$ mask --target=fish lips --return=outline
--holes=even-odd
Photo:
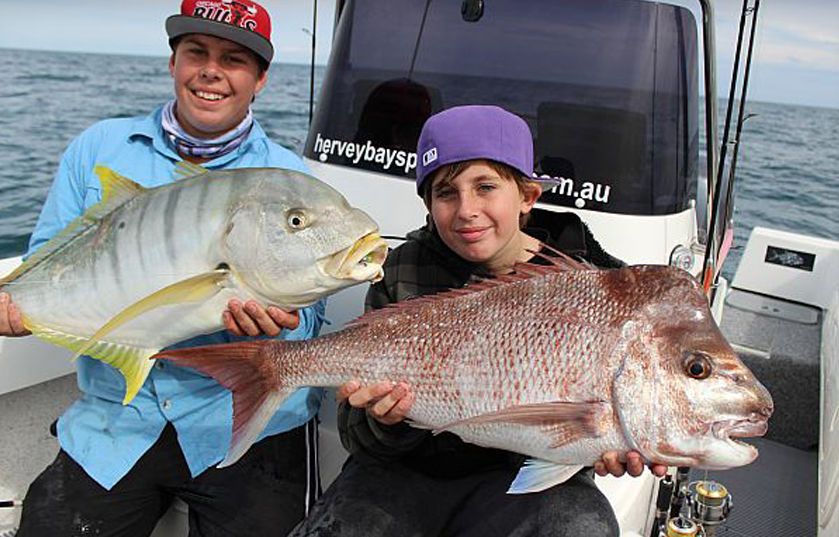
[[[759,437],[765,435],[768,429],[768,421],[765,419],[745,419],[728,422],[728,426],[723,429],[724,434],[730,438],[736,438]]]
[[[764,435],[768,429],[768,422],[766,416],[737,419],[732,419],[719,421],[714,423],[711,428],[714,436],[720,439],[725,440],[732,438],[738,438],[759,437]]]
[[[733,448],[734,452],[739,453],[738,460],[732,464],[723,464],[717,469],[724,469],[750,463],[758,456],[757,448],[745,442],[736,439],[741,438],[761,437],[768,431],[768,422],[766,417],[761,415],[760,417],[752,417],[743,419],[725,420],[714,423],[711,428],[713,436]],[[717,465],[707,465],[711,468]]]
[[[757,437],[765,434],[767,430],[767,418],[761,415],[747,418],[722,420],[712,423],[708,431],[714,440],[709,446],[708,450],[699,460],[696,465],[701,468],[712,470],[724,470],[748,464],[755,460],[759,454],[756,447],[736,439],[740,438]]]
[[[379,281],[383,275],[383,264],[387,255],[387,243],[381,238],[379,234],[374,232],[364,236],[345,249],[319,261],[319,265],[323,273],[338,280],[361,281]]]

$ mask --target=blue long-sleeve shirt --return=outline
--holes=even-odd
[[[100,361],[82,356],[77,365],[78,384],[83,394],[58,420],[58,438],[61,446],[90,476],[107,489],[112,488],[156,441],[168,421],[176,428],[179,443],[193,477],[222,459],[230,443],[232,424],[232,398],[230,392],[211,379],[188,369],[159,361],[132,402],[123,407],[125,381],[118,371]],[[160,125],[161,107],[148,116],[106,120],[93,125],[75,139],[62,156],[58,171],[30,241],[28,256],[92,205],[101,200],[102,187],[93,167],[102,164],[145,187],[154,187],[176,180],[175,166],[181,159],[167,143]],[[290,151],[270,141],[256,121],[247,140],[233,152],[203,164],[208,169],[260,167],[279,167],[308,172],[302,160]],[[260,438],[289,430],[305,423],[317,412],[322,394],[319,389],[301,389],[285,401],[263,432]],[[320,329],[325,303],[321,302],[300,310],[300,326],[294,330],[283,330],[280,339],[299,340],[315,337]],[[231,342],[241,339],[224,330],[182,342],[169,348]]]

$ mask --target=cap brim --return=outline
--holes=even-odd
[[[229,40],[246,47],[254,52],[268,63],[272,60],[274,51],[271,43],[258,33],[215,21],[183,15],[174,15],[167,18],[165,26],[168,37],[172,39],[188,34],[205,34]]]

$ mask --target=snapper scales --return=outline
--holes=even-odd
[[[299,172],[275,168],[211,171],[181,162],[178,170],[186,178],[148,190],[108,169],[96,168],[103,187],[103,200],[87,210],[1,282],[0,287],[20,306],[26,327],[41,338],[102,361],[119,369],[126,380],[125,405],[135,396],[154,362],[148,358],[167,346],[198,335],[223,329],[222,314],[230,298],[252,299],[288,310],[304,307],[341,288],[381,277],[388,245],[378,236],[376,223],[361,210],[351,207],[337,191],[312,177]]]
[[[562,482],[609,450],[638,450],[648,462],[719,470],[748,464],[757,456],[756,449],[733,438],[764,435],[774,405],[768,392],[738,358],[715,324],[700,286],[688,272],[665,266],[639,266],[610,270],[593,270],[564,257],[552,259],[553,266],[517,265],[515,273],[464,288],[396,304],[365,314],[342,331],[304,342],[249,342],[163,352],[158,356],[209,374],[234,393],[234,426],[232,445],[222,465],[234,463],[255,440],[269,417],[292,391],[303,386],[338,386],[353,378],[365,383],[386,380],[408,382],[416,398],[407,415],[413,426],[455,433],[467,442],[530,455],[510,488],[511,493],[539,491]]]

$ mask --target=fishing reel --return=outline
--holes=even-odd
[[[689,483],[687,498],[690,518],[704,529],[704,536],[711,537],[715,532],[717,527],[726,521],[732,507],[732,499],[725,486],[717,482],[708,480]]]
[[[700,533],[701,529],[693,520],[680,516],[675,518],[671,518],[667,523],[665,537],[697,537],[703,535]]]
[[[718,527],[726,521],[733,505],[731,497],[725,486],[715,481],[707,480],[688,482],[689,468],[678,468],[675,478],[670,473],[661,481],[656,506],[656,517],[649,537],[712,537]]]

